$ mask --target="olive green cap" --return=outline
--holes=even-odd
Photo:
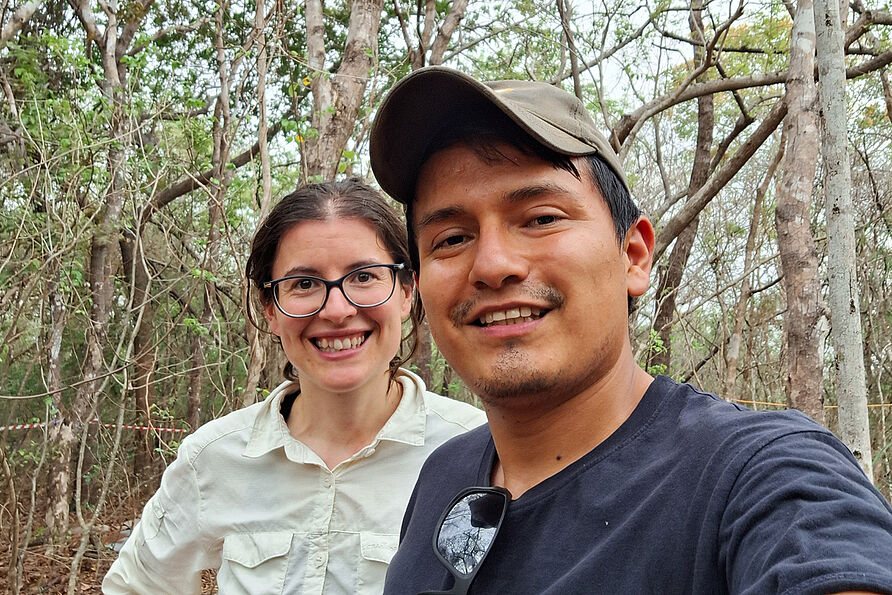
[[[370,140],[371,167],[381,188],[397,201],[406,204],[413,200],[418,174],[434,136],[440,133],[448,123],[460,117],[457,108],[466,114],[476,104],[487,103],[497,107],[538,143],[558,153],[570,156],[599,155],[612,169],[626,188],[630,190],[619,157],[597,128],[591,116],[577,97],[557,87],[543,82],[508,80],[481,82],[466,74],[450,68],[435,66],[418,69],[397,82],[382,103],[374,119]]]

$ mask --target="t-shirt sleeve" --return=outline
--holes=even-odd
[[[830,434],[822,431],[802,431],[781,436],[760,447],[743,466],[736,479],[721,521],[720,556],[732,593],[816,594],[858,589],[892,594],[892,508],[870,483],[845,446]]]

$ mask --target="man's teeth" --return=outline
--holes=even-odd
[[[540,317],[541,309],[523,306],[501,311],[488,312],[480,317],[479,322],[484,325],[509,325],[531,321]]]
[[[328,352],[334,352],[343,350],[356,348],[363,344],[365,337],[363,334],[355,337],[330,339],[322,338],[315,339],[315,344],[320,350]]]

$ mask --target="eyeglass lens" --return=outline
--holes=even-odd
[[[493,542],[506,505],[506,497],[499,493],[472,493],[459,500],[447,514],[437,535],[437,547],[444,560],[448,562],[457,573],[466,576],[473,574],[482,561]]]
[[[362,267],[351,272],[341,280],[340,287],[346,298],[356,306],[367,307],[379,305],[389,299],[395,287],[395,272],[387,266],[376,266]],[[276,298],[280,307],[289,314],[301,316],[311,314],[321,309],[326,298],[326,285],[321,279],[307,276],[290,278],[276,284]]]

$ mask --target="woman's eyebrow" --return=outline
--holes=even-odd
[[[281,277],[285,277],[303,275],[322,277],[322,276],[319,270],[312,267],[304,266],[295,266],[285,272]],[[343,270],[345,274],[358,268],[370,265],[385,264],[376,260],[370,259],[362,259],[364,260],[359,260],[345,266]]]

